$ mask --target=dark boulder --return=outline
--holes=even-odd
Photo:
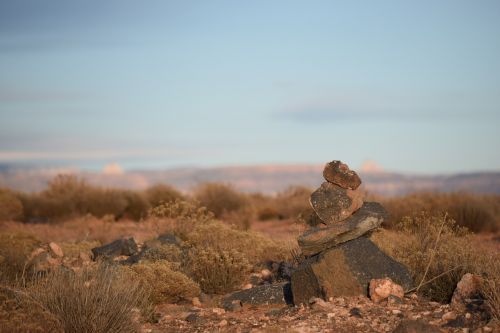
[[[413,283],[411,276],[407,268],[384,253],[365,236],[343,243],[336,247],[325,251],[304,261],[293,273],[291,279],[291,286],[295,305],[302,303],[306,304],[313,297],[319,297],[325,299],[330,297],[364,295],[368,296],[368,288],[370,280],[388,277],[407,290],[412,287]]]
[[[116,240],[103,246],[94,248],[91,250],[93,254],[94,260],[100,257],[108,258],[112,258],[123,255],[126,256],[131,256],[138,253],[138,247],[133,237],[129,238],[124,238]]]

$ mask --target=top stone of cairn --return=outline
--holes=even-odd
[[[329,182],[337,185],[343,188],[355,190],[354,189],[358,188],[361,183],[361,179],[354,170],[350,170],[348,166],[340,161],[336,160],[326,164],[323,173],[323,177]]]

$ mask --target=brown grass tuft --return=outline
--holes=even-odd
[[[79,273],[61,269],[49,273],[46,278],[40,278],[30,289],[33,298],[52,313],[57,316],[62,323],[66,332],[83,332],[87,333],[110,332],[137,332],[139,326],[132,319],[132,311],[137,308],[141,310],[144,315],[148,315],[151,310],[148,299],[148,295],[145,291],[137,282],[131,281],[119,270],[109,266],[101,265],[96,268],[85,268]]]
[[[11,284],[18,282],[23,278],[29,276],[26,271],[27,269],[27,264],[29,257],[33,250],[40,246],[40,241],[32,235],[24,233],[0,233],[0,280],[2,283]]]

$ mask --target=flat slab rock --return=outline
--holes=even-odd
[[[388,214],[381,204],[374,202],[365,202],[362,207],[351,216],[345,220],[323,228],[314,228],[307,231],[298,238],[298,243],[304,255],[309,256],[317,254],[325,250],[336,246],[337,245],[362,236],[368,232],[377,228],[388,218]]]
[[[326,164],[323,172],[323,176],[327,181],[340,186],[347,189],[355,189],[359,187],[361,183],[361,179],[354,170],[350,170],[348,166],[340,161],[335,160]]]
[[[285,281],[284,283],[268,284],[258,286],[248,289],[234,292],[224,298],[223,303],[224,307],[228,307],[233,301],[240,300],[243,304],[260,305],[278,305],[293,304],[290,283]]]
[[[326,224],[332,224],[346,219],[362,206],[363,202],[363,194],[359,189],[355,190],[346,189],[329,182],[324,182],[318,189],[311,194],[310,201],[311,206],[322,221]]]
[[[311,257],[301,264],[298,269],[293,272],[291,279],[291,287],[295,306],[302,303],[307,304],[312,297],[319,297],[325,299],[332,297],[345,296],[368,295],[368,287],[371,279],[379,279],[387,277],[407,290],[412,287],[413,283],[411,276],[406,267],[384,253],[366,237],[359,238],[346,242],[334,248],[325,251],[318,255]]]

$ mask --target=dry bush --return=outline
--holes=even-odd
[[[500,256],[497,255],[491,262],[491,268],[488,273],[484,280],[482,291],[487,303],[489,310],[490,315],[496,320],[500,322]]]
[[[163,184],[159,184],[151,187],[145,190],[145,196],[151,207],[155,207],[163,203],[172,202],[178,200],[185,200],[185,197],[178,190],[171,186]]]
[[[156,304],[168,302],[176,302],[183,300],[190,299],[200,294],[200,288],[197,283],[180,271],[178,264],[172,263],[165,260],[156,260],[158,261],[144,262],[125,268],[129,273],[133,280],[138,281],[150,292],[151,300]]]
[[[203,292],[213,294],[220,294],[232,291],[239,287],[246,278],[251,268],[251,266],[245,256],[240,252],[233,250],[226,250],[214,249],[210,247],[195,247],[190,250],[184,263],[184,268],[193,279],[198,282]]]
[[[30,255],[34,249],[38,248],[41,244],[39,240],[30,234],[18,233],[8,233],[4,232],[0,234],[0,256],[3,260],[0,260],[0,282],[10,284],[18,282],[26,275],[27,263]]]
[[[45,309],[41,304],[36,301],[28,294],[25,291],[4,286],[0,286],[0,333],[43,333],[47,332],[60,333],[64,332],[62,324],[57,317]]]
[[[182,251],[178,246],[171,244],[161,244],[159,245],[155,245],[154,247],[148,248],[144,251],[144,254],[141,260],[146,261],[157,261],[162,260],[167,261],[173,263],[180,263],[182,260],[182,255],[183,255]]]
[[[82,241],[80,242],[67,242],[59,243],[60,246],[63,251],[65,257],[70,258],[75,258],[79,256],[82,252],[90,255],[92,254],[91,249],[97,247],[101,246],[101,243],[98,241]]]
[[[197,225],[193,231],[187,235],[188,243],[199,248],[211,248],[220,251],[235,251],[243,254],[248,259],[251,264],[262,262],[269,260],[281,260],[288,259],[290,255],[288,247],[284,244],[276,242],[265,236],[255,232],[238,230],[222,223],[218,221],[212,221],[204,224]]]
[[[6,221],[11,220],[18,221],[23,218],[23,206],[21,200],[17,197],[15,193],[7,189],[0,189],[0,221]]]
[[[146,222],[157,224],[159,231],[161,227],[165,231],[171,232],[185,241],[187,234],[193,230],[197,225],[206,223],[214,219],[213,213],[208,211],[205,207],[201,207],[195,202],[179,200],[175,200],[174,202],[169,202],[163,203],[149,210],[149,217]]]
[[[392,251],[395,257],[409,267],[417,285],[425,278],[424,282],[428,281],[435,277],[440,277],[421,287],[420,291],[425,295],[436,301],[445,302],[449,301],[458,282],[465,273],[486,274],[491,265],[490,259],[475,247],[471,238],[466,229],[456,225],[455,221],[444,214],[436,215],[422,214],[418,216],[404,218],[398,228],[403,233],[402,241]]]
[[[276,209],[280,212],[280,216],[284,218],[290,218],[294,219],[298,217],[300,213],[305,210],[310,208],[309,200],[312,190],[309,188],[301,186],[293,186],[278,194],[275,200],[275,205]]]
[[[436,214],[448,212],[450,217],[454,219],[458,225],[466,227],[472,232],[491,231],[496,231],[500,229],[500,195],[477,195],[466,193],[435,193],[426,192],[422,193],[416,193],[400,197],[388,198],[378,198],[390,213],[390,220],[384,223],[385,226],[390,228],[396,226],[401,219],[406,216],[417,216],[425,211],[429,213]]]
[[[132,313],[134,309],[140,309],[144,315],[149,314],[151,310],[147,292],[136,282],[129,280],[127,275],[120,270],[108,266],[100,265],[96,268],[85,268],[79,273],[61,269],[49,273],[46,278],[40,279],[29,289],[34,299],[59,318],[63,325],[65,332],[83,332],[87,333],[114,332],[138,332],[138,324],[132,320]]]
[[[242,210],[241,209],[248,205],[248,201],[244,194],[237,191],[228,185],[217,183],[205,183],[198,186],[194,191],[194,196],[197,201],[199,201],[202,206],[206,207],[209,211],[213,212],[216,217],[220,217],[225,213]]]

